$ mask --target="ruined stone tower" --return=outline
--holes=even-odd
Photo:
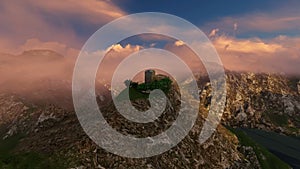
[[[145,83],[149,83],[153,82],[153,81],[155,77],[155,71],[151,69],[147,70],[145,72]]]

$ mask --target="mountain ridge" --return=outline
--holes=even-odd
[[[288,86],[289,79],[285,77],[274,75],[245,73],[233,73],[227,74],[228,90],[227,103],[222,121],[216,131],[207,142],[202,145],[199,144],[198,137],[203,122],[209,109],[210,99],[210,86],[209,82],[202,83],[199,78],[201,102],[201,111],[196,124],[185,139],[177,146],[164,154],[146,159],[130,159],[119,157],[107,152],[96,145],[85,135],[76,117],[75,112],[66,110],[56,105],[38,105],[32,104],[26,105],[18,98],[14,96],[2,94],[0,99],[1,111],[0,115],[1,123],[2,139],[7,139],[18,133],[23,133],[27,136],[22,138],[15,151],[20,152],[32,151],[41,153],[54,154],[67,158],[66,163],[71,166],[75,167],[81,166],[84,168],[114,168],[112,167],[126,168],[135,165],[142,165],[151,168],[163,167],[168,168],[183,166],[211,168],[260,168],[259,162],[253,150],[239,144],[238,138],[222,126],[257,128],[268,131],[273,131],[287,135],[299,136],[299,124],[296,120],[299,114],[299,110],[297,106],[299,102],[299,94]],[[109,104],[101,108],[108,118],[112,118],[110,124],[118,128],[124,134],[128,134],[128,130],[133,129],[138,131],[138,128],[132,128],[131,124],[123,123],[116,114],[118,113],[112,105]],[[277,124],[276,118],[269,114],[263,115],[269,107],[268,101],[272,103],[273,107],[283,112],[291,113],[291,115],[287,115],[287,122]],[[139,107],[147,105],[142,101],[137,100],[134,104]],[[294,109],[289,109],[290,101]],[[293,130],[290,129],[292,122],[294,126]],[[172,112],[175,110],[167,109],[166,111]],[[172,94],[179,91],[173,90]],[[287,100],[286,106],[282,106]],[[272,114],[277,114],[281,112],[275,112]],[[181,159],[179,162],[174,159]],[[284,101],[285,97],[289,98]],[[173,103],[177,103],[174,99]],[[149,128],[153,131],[153,127]],[[213,157],[217,154],[217,158]]]

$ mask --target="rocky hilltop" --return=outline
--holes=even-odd
[[[227,77],[227,89],[228,93],[226,107],[221,124],[213,135],[203,144],[199,143],[198,138],[204,120],[210,105],[210,82],[200,83],[201,107],[196,124],[182,142],[167,152],[150,158],[132,159],[121,157],[108,152],[94,144],[83,131],[78,121],[74,111],[65,109],[55,105],[38,105],[25,103],[20,97],[4,94],[0,94],[0,133],[1,137],[0,148],[6,154],[0,156],[0,166],[4,168],[26,166],[30,163],[32,168],[36,167],[49,168],[171,168],[262,168],[262,159],[268,160],[264,153],[255,151],[255,147],[244,145],[236,135],[227,129],[237,127],[258,128],[282,133],[288,135],[299,135],[300,116],[299,111],[299,95],[297,88],[298,79],[294,80],[281,76],[275,75],[228,72]],[[113,104],[100,107],[109,124],[118,131],[124,134],[130,134],[142,137],[155,135],[169,127],[176,118],[180,95],[176,89],[172,89],[168,95],[170,102],[161,117],[156,122],[143,125],[130,122],[118,113]],[[131,102],[137,109],[146,110],[149,105],[147,100],[139,99]],[[3,148],[7,143],[11,143],[9,148]],[[278,159],[282,165],[288,168],[286,164]]]
[[[222,123],[227,126],[251,128],[256,128],[269,131],[273,131],[290,135],[300,136],[300,96],[298,88],[299,78],[282,76],[278,75],[267,74],[239,73],[231,72],[226,74],[227,84],[227,101],[225,110],[222,119]],[[206,102],[211,98],[210,93],[210,84],[208,81],[203,88],[202,97]]]

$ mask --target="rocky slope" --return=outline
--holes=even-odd
[[[11,153],[18,154],[25,152],[35,152],[45,155],[50,159],[61,159],[55,162],[62,161],[64,167],[69,168],[260,168],[260,166],[257,155],[251,147],[241,145],[237,137],[232,133],[220,124],[213,136],[203,144],[198,143],[198,138],[205,116],[209,108],[210,94],[210,88],[207,82],[201,89],[201,111],[195,125],[182,142],[167,152],[153,157],[140,159],[131,159],[118,156],[110,153],[104,150],[93,143],[83,131],[73,111],[68,111],[57,106],[51,105],[37,106],[33,104],[24,103],[20,98],[14,96],[2,94],[0,97],[0,131],[1,139],[5,140],[9,139],[15,135],[22,133],[23,137],[20,138],[16,147],[14,147]],[[226,108],[222,122],[223,125],[235,127],[245,127],[258,128],[295,135],[299,135],[299,93],[292,87],[290,87],[289,80],[281,76],[270,75],[262,74],[258,75],[247,73],[229,73],[227,76],[228,85],[227,86],[228,94]],[[105,116],[110,125],[123,134],[134,134],[142,137],[156,134],[166,129],[176,117],[176,113],[178,94],[173,90],[170,97],[173,99],[162,117],[157,121],[143,126],[126,121],[116,110],[112,104],[102,107]],[[139,109],[147,109],[148,102],[144,100],[137,100],[132,103]],[[283,115],[287,119],[281,121]]]
[[[222,118],[223,120],[222,124],[229,126],[255,128],[282,133],[289,135],[293,135],[300,136],[300,90],[298,90],[299,82],[299,78],[290,78],[285,76],[265,74],[241,73],[230,72],[226,74],[227,84],[227,101],[225,110]],[[206,87],[203,86],[202,97],[205,101],[210,99],[210,87],[209,83],[206,83]]]

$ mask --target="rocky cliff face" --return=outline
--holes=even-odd
[[[226,108],[223,117],[223,124],[230,126],[254,128],[278,132],[290,135],[300,135],[300,96],[297,90],[295,90],[297,84],[292,82],[292,80],[284,76],[264,74],[242,73],[228,73],[227,76],[227,93],[228,91]]]
[[[61,157],[69,168],[75,167],[80,168],[130,168],[134,167],[147,168],[260,168],[257,157],[251,147],[244,147],[240,145],[237,137],[220,124],[215,133],[203,144],[198,143],[198,138],[205,116],[209,107],[210,91],[209,82],[201,90],[201,111],[195,125],[183,141],[171,150],[160,155],[148,158],[136,159],[131,159],[118,156],[110,153],[104,150],[93,143],[83,131],[73,111],[67,111],[54,105],[37,106],[25,103],[15,96],[1,94],[0,99],[0,132],[2,140],[8,139],[18,133],[25,134],[23,138],[19,140],[19,143],[13,151],[16,153],[32,151],[50,155],[50,159],[53,155]],[[299,135],[299,95],[296,91],[291,89],[288,79],[280,76],[270,75],[258,75],[247,73],[231,73],[227,75],[228,86],[227,86],[228,94],[225,113],[224,114],[222,124],[235,127],[244,127],[261,128],[265,130],[271,130],[288,134]],[[112,104],[100,108],[110,125],[123,134],[133,134],[141,137],[154,135],[164,130],[169,127],[176,117],[176,110],[178,106],[178,94],[174,89],[170,94],[171,99],[170,104],[165,111],[163,116],[156,122],[144,125],[136,124],[130,122],[120,115]],[[147,109],[148,102],[144,100],[134,100],[133,105],[140,110]]]
[[[300,94],[300,79],[297,84],[298,94]]]

